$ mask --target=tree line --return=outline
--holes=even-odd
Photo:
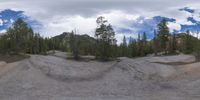
[[[13,25],[9,28],[8,28],[6,33],[1,34],[0,39],[0,53],[5,54],[11,54],[28,53],[33,54],[46,53],[47,50],[48,40],[47,38],[42,38],[39,33],[34,33],[32,29],[28,26],[29,25],[22,20],[23,19],[18,19],[17,21],[13,23]]]
[[[167,25],[167,20],[163,19],[158,23],[157,27],[154,31],[154,35],[152,40],[148,40],[146,32],[139,34],[138,35],[137,39],[135,39],[131,37],[123,37],[123,42],[119,45],[117,45],[117,41],[115,38],[115,33],[113,28],[112,27],[105,18],[101,16],[101,17],[97,18],[96,23],[97,23],[97,27],[95,31],[95,38],[96,42],[94,47],[93,45],[94,50],[95,50],[92,54],[96,56],[96,58],[104,60],[107,60],[118,57],[138,57],[150,55],[150,54],[155,56],[160,55],[171,55],[183,53],[188,54],[193,54],[198,58],[199,58],[200,52],[200,41],[198,38],[198,32],[196,33],[197,37],[194,36],[194,32],[193,34],[188,30],[187,32],[183,33],[170,33],[169,29]]]
[[[115,37],[115,32],[112,26],[103,16],[97,18],[96,22],[98,27],[95,29],[95,33],[94,38],[87,35],[80,35],[76,33],[76,31],[69,32],[65,32],[62,34],[54,37],[46,38],[42,37],[39,33],[35,33],[32,29],[26,22],[21,19],[16,20],[11,27],[7,29],[7,31],[0,36],[0,54],[10,54],[8,55],[16,54],[47,54],[51,50],[60,50],[66,52],[71,52],[75,60],[76,59],[80,59],[81,55],[94,55],[98,59],[105,60],[109,60],[118,57],[135,57],[146,56],[150,54],[157,55],[166,55],[183,53],[188,54],[195,54],[198,58],[200,54],[200,42],[198,38],[198,33],[196,33],[197,37],[193,37],[195,36],[189,30],[184,33],[170,33],[169,29],[167,25],[167,21],[165,19],[161,20],[157,27],[154,31],[153,39],[148,40],[146,32],[138,34],[138,38],[127,37],[123,36],[123,42],[119,45],[117,45],[117,41]]]

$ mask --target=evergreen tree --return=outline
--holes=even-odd
[[[141,54],[141,56],[145,56],[147,53],[148,48],[147,43],[147,39],[146,32],[143,33],[142,41]]]
[[[78,45],[79,41],[77,40],[75,35],[73,31],[72,32],[70,35],[70,39],[69,42],[71,51],[75,60],[77,60],[81,57],[79,57],[79,52]]]
[[[174,32],[170,40],[170,51],[168,51],[172,54],[175,54],[177,49],[177,43],[175,42],[177,42],[176,38],[176,34]]]
[[[28,25],[28,24],[21,19],[17,19],[10,28],[8,28],[7,32],[1,36],[0,37],[0,42],[1,40],[3,44],[1,45],[0,46],[3,50],[1,50],[1,53],[14,54],[19,54],[24,53],[22,54],[28,53],[32,54],[45,53],[47,50],[46,42],[44,40],[39,34],[34,34],[33,30]]]
[[[128,46],[129,50],[130,57],[136,57],[138,55],[137,52],[137,41],[134,39],[130,41]]]
[[[153,42],[153,46],[154,54],[157,55],[158,51],[158,43],[156,30],[154,30],[154,35]]]
[[[5,35],[1,35],[0,38],[0,53],[5,54],[9,54],[10,52],[10,48],[11,46],[9,38],[7,34],[3,34]]]
[[[127,43],[125,35],[123,38],[123,42],[122,45],[126,47],[127,47]]]
[[[138,34],[137,45],[137,56],[141,56],[142,44],[140,34]]]
[[[28,48],[27,41],[28,43],[28,39],[27,37],[29,36],[29,32],[30,30],[26,22],[25,22],[21,19],[17,19],[19,20],[15,21],[13,25],[7,30],[7,33],[9,36],[12,47],[11,45],[11,51],[12,49],[13,53],[19,54],[17,53],[26,53],[26,48]]]
[[[183,51],[184,53],[189,54],[193,52],[194,50],[194,46],[193,42],[194,44],[191,34],[190,36],[190,32],[188,29],[186,33],[184,36],[183,43],[184,43],[183,48],[184,48]]]
[[[194,43],[195,45],[194,49],[195,53],[196,60],[200,60],[200,40],[197,38],[196,38]]]
[[[121,47],[122,51],[121,56],[128,56],[127,53],[127,43],[125,35],[123,38],[123,43],[122,41]]]
[[[115,45],[115,33],[111,25],[109,24],[110,25],[105,25],[107,24],[107,20],[105,20],[105,18],[101,16],[102,17],[98,17],[96,23],[97,21],[97,25],[98,25],[95,32],[95,36],[97,40],[97,45],[96,49],[97,53],[96,52],[96,57],[101,59],[103,60],[107,60],[112,57],[113,53],[112,55],[112,46]]]
[[[168,40],[169,36],[169,29],[167,25],[167,21],[165,19],[161,20],[162,21],[158,24],[157,28],[158,26],[158,37],[159,43],[160,51],[164,51],[165,54],[167,54],[168,48],[169,38]]]

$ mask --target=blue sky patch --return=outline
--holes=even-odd
[[[190,13],[194,13],[195,11],[195,10],[188,7],[185,7],[178,10],[183,11],[185,11]]]
[[[2,25],[0,25],[0,31],[4,30],[10,27],[13,23],[14,22],[18,19],[21,18],[28,23],[29,27],[32,27],[34,29],[41,25],[40,23],[34,20],[31,20],[30,17],[27,16],[23,14],[25,12],[21,11],[16,11],[8,9],[1,11],[0,14],[0,18],[2,21]]]

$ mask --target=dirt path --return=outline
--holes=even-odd
[[[10,71],[17,67],[17,66],[20,62],[19,60],[18,62],[10,63],[6,64],[8,63],[4,63],[4,64],[0,66],[0,77],[1,77]]]

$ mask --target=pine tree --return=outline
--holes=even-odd
[[[7,33],[9,36],[11,44],[12,45],[11,48],[13,52],[14,53],[18,54],[19,53],[26,53],[26,48],[28,47],[27,43],[28,45],[27,41],[28,43],[28,38],[27,38],[29,34],[30,29],[29,28],[26,22],[25,23],[22,19],[18,19],[18,20],[14,22],[14,23],[7,31]]]
[[[169,36],[169,29],[167,25],[167,21],[165,19],[161,20],[162,21],[158,24],[157,28],[158,26],[158,37],[159,43],[160,51],[164,51],[165,54],[167,54],[168,48],[169,38],[168,40]]]
[[[141,56],[145,56],[147,53],[148,48],[147,43],[147,39],[146,32],[144,32],[143,35],[142,39],[142,43]]]
[[[198,60],[199,62],[200,58],[200,41],[197,37],[194,43],[195,45],[194,49],[196,60]]]
[[[127,47],[127,43],[125,35],[123,38],[123,43],[122,43],[124,47]]]
[[[121,45],[122,52],[122,56],[128,56],[127,53],[127,43],[125,35],[123,38],[123,41]]]
[[[77,60],[81,57],[79,57],[79,52],[78,45],[79,41],[77,40],[75,35],[73,31],[72,31],[70,35],[70,39],[69,42],[71,51],[75,60]]]
[[[154,30],[154,34],[153,43],[153,48],[155,56],[157,55],[158,51],[158,43],[156,30]]]
[[[137,41],[136,40],[131,38],[133,40],[129,41],[129,45],[128,45],[130,57],[134,57],[138,56],[137,51]]]
[[[97,40],[96,51],[97,51],[96,53],[96,57],[101,59],[103,60],[107,60],[112,57],[113,53],[112,55],[112,46],[115,45],[115,33],[111,25],[109,24],[110,25],[106,25],[107,20],[105,20],[105,18],[101,16],[102,17],[98,17],[96,23],[97,21],[97,25],[98,25],[95,32],[95,36]]]
[[[138,34],[137,45],[137,56],[141,56],[142,45],[141,40],[140,34]]]
[[[168,51],[172,54],[175,54],[177,49],[177,43],[175,42],[177,42],[176,38],[176,34],[174,32],[170,40],[170,51]]]
[[[183,41],[184,41],[183,44],[184,42],[183,49],[184,47],[183,51],[184,53],[189,54],[193,52],[194,50],[194,43],[193,45],[194,42],[191,35],[190,36],[190,32],[188,29],[186,33],[184,36]]]

